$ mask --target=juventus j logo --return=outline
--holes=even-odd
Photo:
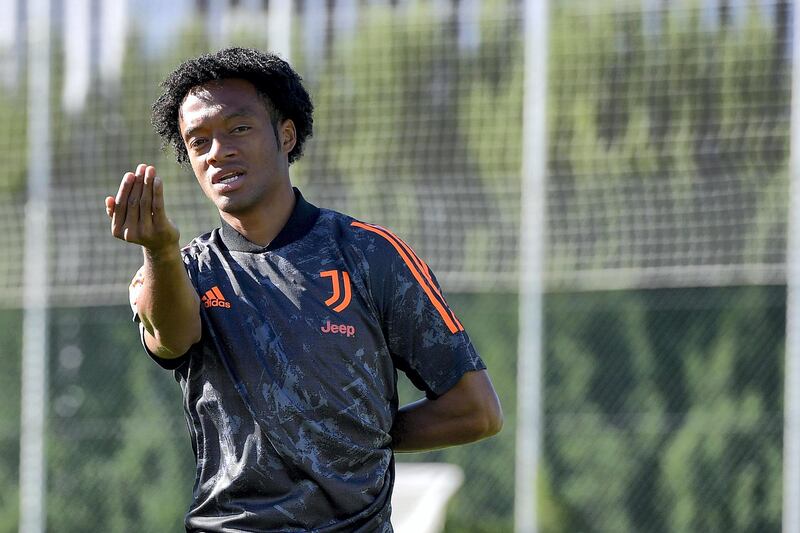
[[[347,308],[351,300],[351,286],[348,272],[344,271],[341,272],[341,280],[337,269],[320,272],[320,277],[330,277],[332,284],[332,296],[325,301],[326,306],[332,307],[334,312],[339,312]],[[333,307],[334,303],[340,300],[340,297],[342,297],[341,303]]]

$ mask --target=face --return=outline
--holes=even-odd
[[[228,79],[207,83],[193,88],[184,100],[179,111],[179,126],[194,173],[203,191],[221,212],[237,216],[245,215],[267,205],[271,194],[282,187],[289,187],[288,154],[295,144],[295,130],[291,119],[274,125],[266,104],[251,83],[240,79]]]

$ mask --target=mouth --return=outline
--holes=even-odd
[[[241,170],[231,170],[231,171],[220,173],[212,177],[212,184],[229,184],[238,180],[246,173]]]
[[[244,182],[245,171],[236,169],[238,170],[232,170],[220,173],[212,177],[212,187],[219,193],[224,193],[231,192],[239,188]]]

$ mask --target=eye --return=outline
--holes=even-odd
[[[190,141],[189,145],[190,147],[195,149],[201,147],[206,141],[206,139],[202,138],[195,138]]]
[[[232,133],[242,133],[247,131],[251,129],[251,126],[241,125],[234,128],[233,127]]]

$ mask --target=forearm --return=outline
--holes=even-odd
[[[454,388],[435,400],[423,399],[402,407],[397,413],[391,432],[393,449],[398,452],[409,452],[429,450],[472,442],[491,436],[499,432],[502,426],[502,410],[486,371],[467,372]]]
[[[172,358],[180,356],[201,338],[201,327],[198,297],[184,267],[178,243],[180,235],[178,229],[166,215],[162,180],[157,177],[155,167],[142,163],[137,166],[135,172],[126,172],[122,178],[116,197],[108,196],[104,199],[106,212],[111,221],[111,232],[114,237],[129,243],[141,245],[144,252],[144,264],[142,270],[142,283],[131,293],[137,313],[144,327],[144,341],[150,351],[161,357]]]
[[[145,341],[150,349],[159,356],[168,358],[180,356],[199,340],[201,335],[201,325],[199,311],[199,298],[187,275],[177,244],[158,252],[144,248],[143,284],[136,303],[139,316],[145,328]]]

